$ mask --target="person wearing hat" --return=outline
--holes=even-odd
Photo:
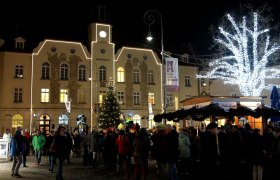
[[[210,179],[213,178],[211,179],[217,178],[218,171],[217,170],[218,161],[219,155],[219,151],[218,136],[217,124],[213,122],[212,122],[208,124],[206,128],[206,132],[202,133],[201,136],[201,154],[200,159],[201,165],[205,173],[202,173],[204,176]]]

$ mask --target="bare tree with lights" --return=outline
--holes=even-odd
[[[259,96],[263,89],[272,89],[273,84],[270,84],[265,80],[270,79],[274,79],[279,77],[280,73],[279,69],[272,67],[267,67],[274,63],[269,62],[273,60],[273,56],[280,47],[278,43],[272,41],[269,35],[269,28],[263,28],[262,26],[267,26],[267,22],[259,26],[259,21],[261,17],[259,13],[255,12],[252,12],[252,17],[248,20],[245,16],[238,22],[229,14],[226,15],[227,26],[219,27],[219,35],[215,38],[215,42],[223,47],[229,52],[222,57],[216,59],[209,64],[209,71],[205,74],[196,75],[199,78],[207,78],[222,79],[225,84],[237,85],[239,87],[240,93],[246,96]]]

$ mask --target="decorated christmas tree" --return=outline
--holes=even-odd
[[[111,79],[110,81],[107,88],[107,92],[103,100],[102,107],[101,105],[101,110],[99,118],[99,127],[105,129],[109,127],[116,127],[119,125],[120,121],[120,115],[121,113],[119,104],[116,96],[116,92],[113,81]]]

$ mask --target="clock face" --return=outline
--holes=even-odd
[[[101,38],[105,38],[107,34],[105,31],[101,31],[100,30],[99,35]]]

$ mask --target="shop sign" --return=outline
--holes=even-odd
[[[230,108],[233,109],[237,109],[237,102],[221,102],[213,101],[214,104],[216,104],[226,110],[229,110]]]
[[[253,110],[257,109],[261,104],[261,102],[240,102],[240,104],[249,108]]]

